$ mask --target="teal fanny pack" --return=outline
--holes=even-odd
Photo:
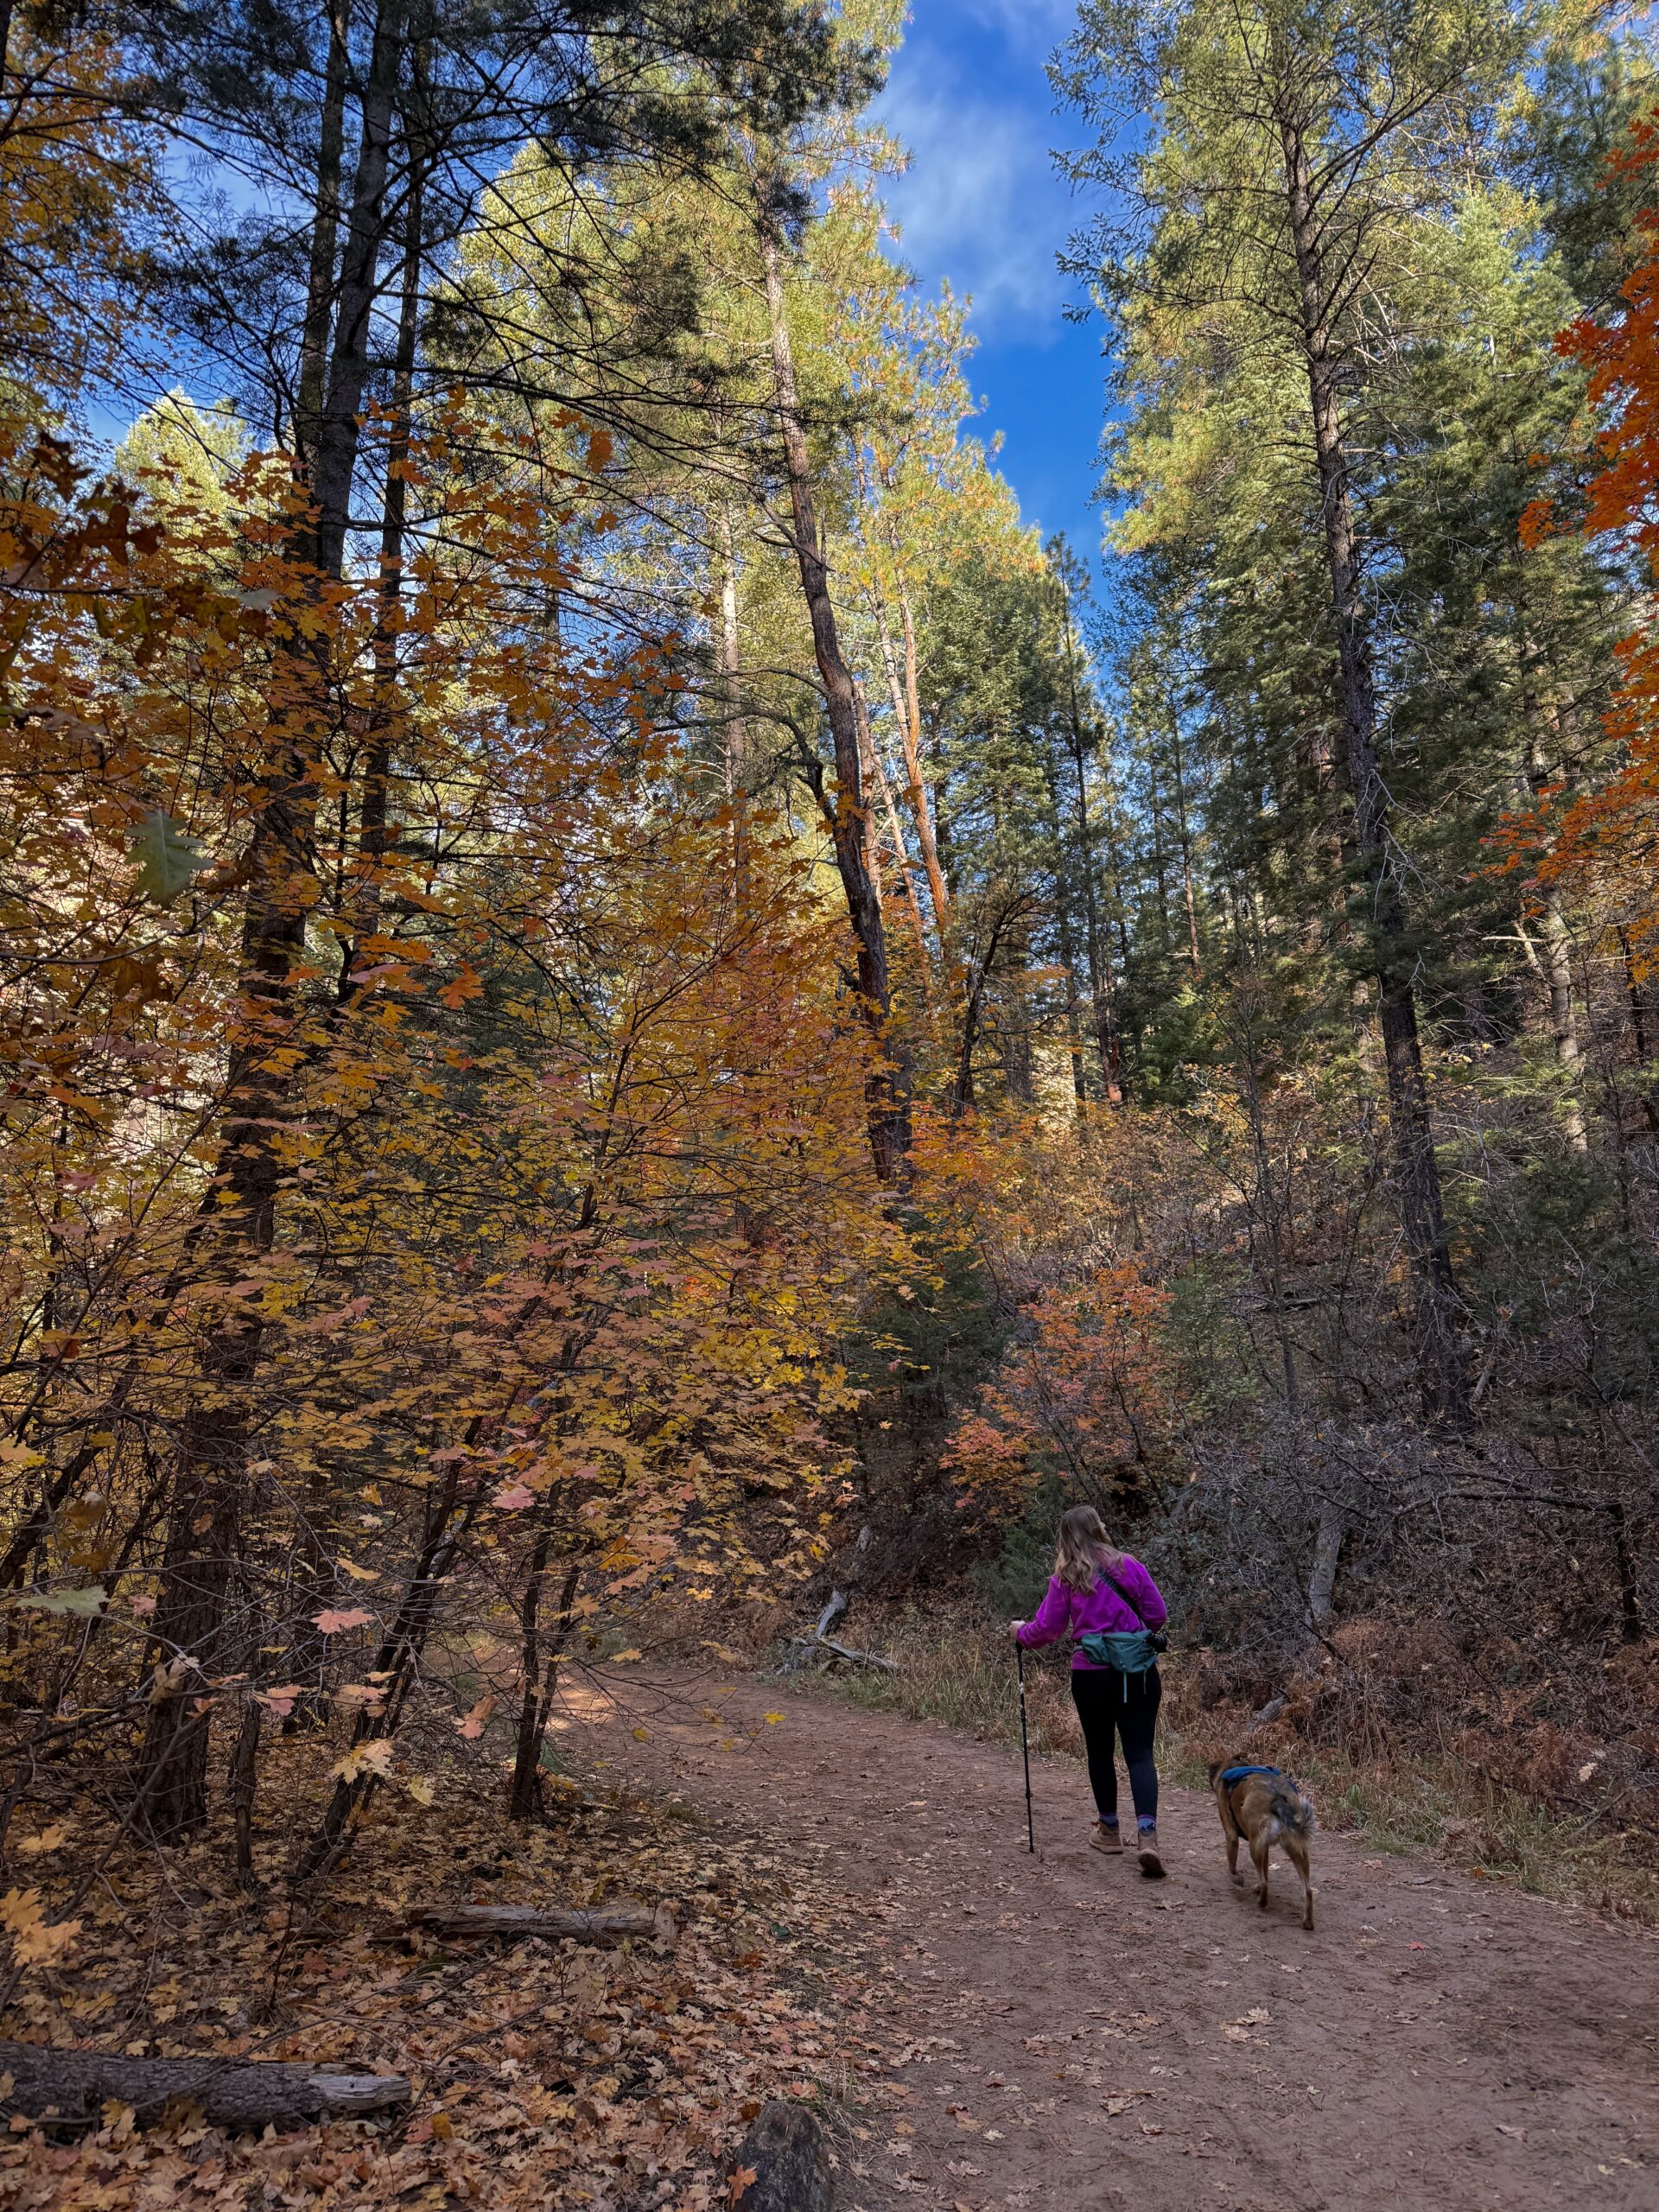
[[[1078,1648],[1096,1666],[1116,1668],[1125,1677],[1125,1696],[1128,1693],[1128,1676],[1145,1676],[1155,1669],[1164,1640],[1144,1629],[1133,1631],[1112,1633],[1096,1632],[1086,1633],[1077,1639]]]

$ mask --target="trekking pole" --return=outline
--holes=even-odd
[[[1020,1713],[1024,1765],[1026,1804],[1027,1818],[1028,1851],[1034,1856],[1034,1837],[1025,1682],[1023,1665],[1023,1646],[1016,1643],[1016,1652]]]

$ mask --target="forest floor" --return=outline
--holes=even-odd
[[[1659,2191],[1659,1938],[1490,1882],[1320,1834],[1314,1841],[1317,1929],[1301,1929],[1300,1883],[1275,1856],[1270,1910],[1229,1887],[1219,1822],[1207,1797],[1167,1789],[1160,1818],[1166,1881],[1089,1848],[1090,1809],[1082,1768],[1062,1759],[1033,1764],[1038,1857],[1027,1856],[1020,1760],[1001,1748],[776,1681],[705,1681],[624,1668],[570,1681],[561,1746],[583,1765],[601,1761],[612,1782],[677,1796],[713,1831],[792,1868],[814,1903],[803,1979],[836,1988],[843,2057],[816,2082],[834,2127],[842,2212],[932,2203],[963,2212],[1039,2212],[1122,2206],[1137,2212],[1356,2212],[1385,2205],[1490,2212],[1553,2204],[1648,2212]]]

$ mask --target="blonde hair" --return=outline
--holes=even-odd
[[[1095,1587],[1103,1567],[1116,1569],[1122,1567],[1124,1555],[1111,1545],[1098,1512],[1092,1505],[1082,1504],[1068,1509],[1060,1522],[1054,1572],[1057,1578],[1071,1588],[1085,1594]]]

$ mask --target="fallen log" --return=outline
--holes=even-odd
[[[832,2212],[833,2178],[822,2129],[815,2115],[804,2107],[773,2099],[765,2105],[737,2152],[732,2178],[735,2191],[741,2176],[748,2177],[733,2200],[737,2212]]]
[[[882,1656],[849,1647],[831,1637],[815,1634],[791,1637],[789,1643],[809,1652],[819,1651],[846,1662],[864,1665],[891,1672],[898,1672],[897,1662]]]
[[[830,1629],[840,1616],[849,1609],[850,1600],[846,1592],[840,1588],[834,1588],[817,1622],[814,1633],[818,1641],[825,1640]]]
[[[210,2055],[170,2059],[135,2058],[92,2050],[0,2041],[0,2112],[67,2123],[99,2121],[105,2102],[130,2106],[141,2123],[155,2119],[175,2098],[197,2106],[208,2124],[236,2132],[262,2131],[268,2125],[296,2125],[322,2117],[358,2117],[408,2101],[411,2085],[404,2076],[332,2072],[314,2064],[226,2059]]]
[[[448,1939],[492,1937],[505,1940],[568,1939],[604,1947],[631,1939],[675,1942],[680,1930],[673,1908],[664,1903],[653,1908],[628,1898],[611,1905],[583,1910],[505,1904],[469,1904],[420,1907],[408,1915],[408,1924]]]

